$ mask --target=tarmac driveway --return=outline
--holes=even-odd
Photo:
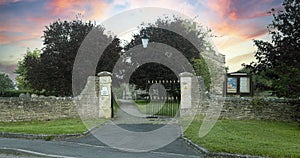
[[[94,130],[88,135],[78,138],[67,139],[62,141],[53,141],[35,140],[11,138],[0,138],[0,156],[6,155],[13,158],[22,156],[16,156],[9,154],[1,154],[1,151],[13,151],[16,153],[27,153],[40,157],[62,157],[67,158],[71,157],[98,158],[117,158],[121,157],[128,158],[174,158],[197,157],[204,157],[204,154],[194,149],[185,143],[180,137],[180,127],[175,123],[163,123],[166,122],[171,122],[173,121],[154,119],[150,120],[143,117],[135,117],[138,116],[143,116],[129,103],[121,105],[123,110],[118,109],[117,118],[114,122],[107,123],[100,127]],[[135,112],[135,116],[129,116],[125,111]]]
[[[201,157],[202,154],[185,144],[183,140],[179,138],[174,141],[168,145],[162,148],[151,151],[145,152],[130,152],[122,150],[115,149],[106,145],[98,140],[94,135],[90,134],[86,136],[79,138],[74,138],[63,141],[55,141],[33,140],[24,139],[8,138],[0,138],[0,149],[10,150],[15,151],[22,153],[27,153],[32,154],[39,157],[63,157],[67,158],[72,157],[97,158],[101,157],[106,158],[117,158],[121,157],[138,158],[156,158],[160,157],[165,158],[172,158],[195,157]],[[138,126],[137,124],[133,126]]]

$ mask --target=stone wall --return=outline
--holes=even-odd
[[[37,98],[0,98],[0,122],[30,121],[33,120],[50,120],[64,118],[69,118],[80,117],[77,111],[81,111],[76,108],[76,103],[74,99],[70,98],[42,97]],[[248,119],[269,120],[292,121],[296,121],[296,113],[297,105],[300,104],[300,100],[267,99],[255,99],[249,98],[245,99],[241,98],[227,98],[224,100],[222,99],[210,105],[214,106],[217,104],[219,109],[221,107],[221,113],[220,118],[227,119]],[[208,108],[210,104],[209,103],[208,99],[201,99],[199,105],[195,107],[195,103],[194,101],[191,110],[197,110],[200,114],[205,115]],[[97,117],[97,110],[87,110],[89,111],[84,110],[85,116]],[[91,109],[90,99],[92,98],[88,98],[89,102],[88,105]],[[292,102],[295,104],[290,104]]]
[[[217,101],[219,106],[222,110],[221,111],[220,118],[227,119],[246,119],[265,120],[269,120],[290,121],[296,121],[296,107],[300,102],[300,100],[295,100],[273,99],[255,99],[249,98],[245,99],[241,98],[226,98],[225,100],[221,100]],[[209,101],[202,101],[198,107],[196,107],[200,114],[206,115],[206,112],[209,107]]]
[[[15,98],[0,98],[0,122],[10,122],[21,121],[44,120],[50,120],[64,118],[71,118],[78,117],[77,108],[76,110],[76,105],[73,100],[74,99],[66,98],[47,97],[41,98],[21,98],[17,97]]]
[[[0,122],[12,122],[21,121],[44,120],[51,120],[63,118],[74,118],[79,116],[83,119],[90,119],[99,118],[99,110],[103,110],[99,108],[99,98],[97,92],[96,82],[98,82],[98,78],[95,76],[89,76],[86,85],[79,96],[73,98],[69,97],[61,97],[49,96],[49,97],[26,94],[27,95],[20,95],[20,97],[0,97]]]
[[[225,80],[225,77],[224,77],[226,73],[225,66],[225,56],[213,50],[209,50],[211,51],[204,51],[202,55],[205,60],[207,65],[208,65],[209,71],[211,78],[211,87],[210,92],[217,95],[222,95],[223,93],[223,84]]]
[[[92,118],[96,118],[99,117],[99,100],[97,90],[98,92],[98,87],[96,83],[100,81],[99,80],[98,77],[94,76],[89,76],[87,80],[87,83],[85,87],[79,96],[75,97],[74,101],[77,107],[77,110],[79,114],[82,119]]]

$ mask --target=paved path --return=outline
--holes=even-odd
[[[141,114],[129,103],[123,102],[121,109],[124,109],[118,111],[116,120],[107,123],[101,127],[96,129],[89,135],[79,138],[74,138],[61,141],[28,140],[24,139],[4,138],[0,138],[0,154],[2,149],[8,149],[24,153],[30,153],[41,156],[52,157],[77,157],[92,158],[96,157],[113,158],[125,157],[136,158],[134,157],[156,158],[160,157],[167,158],[201,157],[203,155],[189,146],[180,138],[180,127],[177,125],[176,120],[170,119],[147,119]],[[134,112],[135,116],[129,115],[126,111]],[[158,148],[158,144],[163,145]],[[166,143],[166,140],[171,142]]]
[[[144,123],[151,124],[177,124],[177,120],[176,120],[172,118],[165,117],[157,118],[146,118],[147,115],[140,112],[137,108],[132,101],[124,100],[119,100],[118,105],[119,103],[119,110],[118,108],[117,113],[115,116],[116,118],[117,119],[112,122],[115,124],[146,124]]]

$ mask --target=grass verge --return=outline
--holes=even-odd
[[[300,129],[297,123],[278,122],[272,121],[243,120],[219,120],[213,128],[207,135],[202,138],[198,138],[199,130],[200,126],[202,122],[202,117],[197,116],[186,131],[184,133],[186,137],[190,139],[195,143],[207,149],[212,152],[225,152],[235,154],[244,154],[261,156],[280,157],[300,157]]]
[[[22,133],[27,134],[70,134],[81,133],[87,130],[86,126],[83,123],[80,118],[74,118],[70,119],[62,119],[47,121],[40,121],[20,122],[11,122],[7,123],[5,122],[0,122],[0,132]],[[92,120],[87,123],[93,124],[100,123],[104,122],[104,118],[99,120]]]

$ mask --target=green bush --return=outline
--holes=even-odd
[[[23,93],[23,94],[30,93],[31,93],[31,91],[25,90],[6,90],[8,91],[4,91],[4,92],[0,94],[1,97],[19,97],[19,95]]]
[[[203,78],[206,90],[210,90],[211,83],[212,83],[211,79],[211,75],[209,71],[208,66],[205,60],[201,57],[202,58],[196,59],[191,60],[193,61],[193,66],[195,70],[195,72],[197,76],[201,76]]]

